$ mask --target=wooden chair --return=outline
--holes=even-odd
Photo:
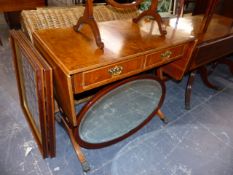
[[[189,77],[186,88],[185,97],[185,108],[190,110],[190,102],[192,89],[192,85],[194,81],[195,77],[197,71],[200,71],[200,74],[203,81],[208,87],[218,90],[219,88],[211,83],[208,79],[209,73],[207,69],[207,65],[211,63],[216,63],[216,61],[226,64],[230,67],[231,72],[233,73],[233,65],[232,61],[224,59],[220,59],[233,52],[233,31],[231,30],[233,25],[233,19],[227,18],[223,16],[217,15],[213,15],[215,7],[218,1],[214,0],[209,2],[207,11],[204,16],[192,16],[185,19],[187,23],[183,24],[181,19],[177,27],[184,26],[184,29],[188,27],[192,28],[191,32],[192,32],[197,39],[197,44],[195,49],[190,59],[176,61],[163,67],[158,70],[160,77],[164,79],[163,74],[164,73],[176,80],[181,80],[183,76],[187,73]]]

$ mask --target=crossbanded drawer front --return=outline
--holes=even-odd
[[[111,65],[97,69],[96,69],[89,71],[83,73],[83,85],[84,87],[96,84],[103,84],[112,80],[123,78],[124,76],[138,72],[142,69],[143,61],[143,57],[137,57],[139,58],[127,61],[126,61],[116,64]]]
[[[184,53],[184,49],[185,45],[181,45],[176,47],[175,47],[162,50],[163,51],[159,51],[155,53],[148,55],[147,54],[145,66],[147,67],[159,65],[170,61],[183,55]]]

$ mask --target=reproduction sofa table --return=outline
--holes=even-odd
[[[50,89],[49,94],[54,90],[54,94],[61,111],[62,115],[61,121],[67,130],[75,150],[84,170],[88,170],[85,158],[80,149],[80,145],[87,148],[97,148],[109,145],[121,140],[140,129],[148,118],[144,118],[143,120],[124,132],[115,136],[109,135],[110,139],[106,139],[102,142],[95,141],[93,145],[87,143],[91,136],[80,135],[80,132],[84,131],[89,132],[85,125],[93,125],[89,120],[85,121],[81,120],[88,116],[89,107],[86,107],[87,110],[77,115],[75,109],[75,98],[80,98],[84,92],[118,81],[118,85],[122,87],[121,80],[154,68],[174,61],[178,59],[190,57],[196,43],[195,38],[189,33],[168,26],[166,27],[167,33],[164,37],[160,35],[157,23],[147,20],[141,20],[138,24],[134,23],[130,20],[117,20],[98,23],[102,39],[105,45],[104,49],[99,49],[96,45],[92,32],[89,26],[84,25],[78,33],[71,28],[59,29],[49,29],[36,31],[33,35],[33,42],[36,49],[31,46],[32,51],[36,52],[51,67],[53,82],[53,89]],[[54,140],[54,134],[51,134],[52,128],[47,127],[45,136],[48,144],[46,148],[51,155],[55,156],[55,143],[51,144],[51,140]],[[158,86],[149,78],[138,79],[129,84],[128,80],[123,80],[127,87],[132,84],[136,87],[140,87],[140,84],[145,84],[145,87]],[[95,95],[99,97],[95,97],[86,104],[90,106],[99,106],[93,104],[104,96],[103,99],[117,87],[104,89]],[[17,32],[12,32],[12,40],[15,44],[17,39],[19,44],[25,40],[20,39],[22,34],[17,34]],[[160,109],[162,99],[159,105],[154,105],[157,109],[152,113],[157,115],[164,120],[164,116]],[[44,81],[42,89],[46,89],[46,85],[52,82]],[[46,115],[49,119],[44,119],[52,123],[53,116]],[[165,96],[165,91],[158,88],[161,96]],[[96,123],[96,117],[92,116],[87,119],[93,119]],[[45,100],[45,106],[48,106],[48,100]],[[28,51],[28,58],[32,54]],[[118,119],[116,123],[123,123]],[[16,52],[15,57],[18,57]]]

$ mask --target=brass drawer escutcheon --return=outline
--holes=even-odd
[[[121,74],[123,70],[123,67],[121,66],[116,66],[114,67],[109,69],[108,71],[111,76],[116,76]]]
[[[159,56],[162,58],[169,58],[171,56],[172,52],[170,51],[166,51]]]

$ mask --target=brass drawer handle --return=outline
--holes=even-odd
[[[123,70],[123,67],[121,66],[116,66],[114,67],[109,69],[108,71],[111,76],[116,76],[121,74]]]
[[[172,52],[170,51],[166,51],[159,56],[162,58],[169,58],[171,56]]]

